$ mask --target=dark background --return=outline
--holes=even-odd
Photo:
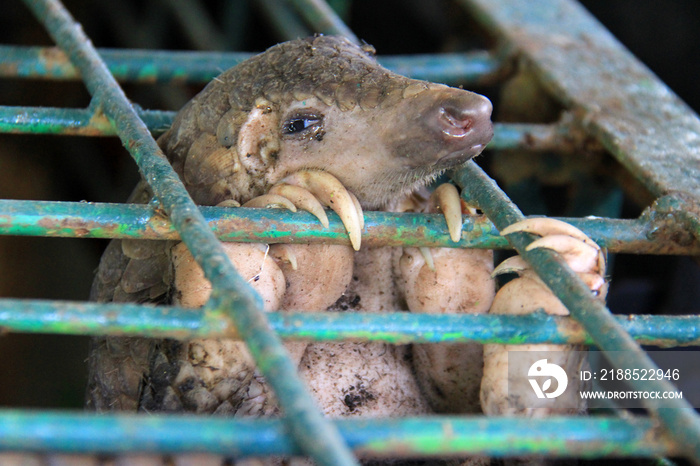
[[[119,202],[124,201],[138,178],[135,166],[116,138],[98,138],[10,135],[0,134],[0,198],[14,199]],[[206,36],[191,39],[183,31],[167,0],[104,2],[72,0],[65,3],[97,47],[168,49],[234,49],[258,52],[280,40],[256,8],[239,1],[239,16],[228,15],[224,1],[206,2],[208,15],[219,27]],[[696,91],[700,73],[696,47],[700,44],[700,16],[694,14],[695,0],[657,2],[626,0],[588,0],[583,2],[621,41],[694,109],[700,108],[700,94]],[[4,334],[0,340],[0,406],[47,407],[78,407],[82,405],[87,338],[42,335]],[[488,44],[473,34],[477,29],[455,4],[449,1],[389,1],[377,2],[355,1],[349,13],[349,24],[359,37],[374,45],[380,54],[429,53],[458,50]],[[106,241],[41,238],[0,237],[0,297],[84,300],[88,295],[92,276]],[[636,256],[617,256],[608,304],[615,313],[696,314],[700,276],[696,263],[687,258]],[[0,105],[86,107],[90,100],[82,84],[4,79],[0,81]],[[48,37],[21,2],[12,2],[0,17],[0,44],[52,45]],[[145,108],[177,110],[197,89],[172,86],[126,85],[127,95]],[[636,216],[643,207],[626,199],[624,216]]]

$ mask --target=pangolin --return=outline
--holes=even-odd
[[[297,208],[313,213],[327,226],[323,204],[337,212],[346,227],[352,246],[224,244],[232,261],[244,278],[255,278],[253,285],[264,297],[267,310],[342,310],[387,311],[405,306],[397,289],[391,248],[361,249],[362,209],[389,210],[444,172],[479,154],[492,137],[491,104],[485,97],[468,91],[412,79],[388,71],[375,61],[369,46],[359,47],[340,37],[316,36],[279,44],[221,74],[179,112],[171,128],[157,141],[197,204]],[[276,413],[275,404],[242,343],[215,339],[184,341],[111,337],[95,339],[89,360],[90,370],[87,405],[95,410],[157,410],[260,415]],[[324,411],[331,416],[418,413],[431,411],[413,376],[406,347],[369,343],[307,344],[294,342],[287,346]],[[208,284],[182,244],[139,240],[112,240],[102,258],[92,290],[92,299],[99,301],[173,303],[193,307],[202,306],[209,294]],[[152,195],[143,181],[131,197],[130,202],[150,202]],[[460,237],[461,218],[447,222],[453,237]]]

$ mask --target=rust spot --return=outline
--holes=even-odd
[[[86,221],[82,219],[74,218],[65,219],[58,221],[54,218],[48,217],[44,217],[37,222],[39,226],[50,232],[54,232],[59,231],[63,232],[70,231],[72,234],[63,234],[60,236],[81,237],[90,236],[93,231],[100,230],[100,236],[111,236],[108,234],[115,232],[119,228],[117,224],[106,225],[96,221]]]
[[[89,126],[84,128],[80,128],[80,134],[88,136],[95,136],[108,135],[114,133],[111,123],[102,111],[96,110],[89,120]]]
[[[18,73],[18,64],[16,63],[0,63],[0,74],[4,76],[16,76]]]
[[[40,60],[42,61],[47,71],[52,72],[57,69],[61,70],[59,74],[70,77],[79,77],[79,72],[74,68],[66,54],[58,47],[50,47],[42,49],[39,55]]]
[[[525,133],[523,139],[523,144],[528,147],[531,148],[535,147],[536,143],[536,139],[534,137],[531,133]]]

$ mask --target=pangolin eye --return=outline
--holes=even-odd
[[[282,127],[282,134],[296,134],[301,133],[310,128],[317,127],[321,122],[321,118],[315,115],[298,115],[290,118],[285,121]]]

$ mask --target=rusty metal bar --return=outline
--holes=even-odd
[[[527,59],[529,66],[555,98],[576,114],[583,128],[597,139],[634,175],[655,195],[665,195],[675,191],[685,192],[699,202],[700,192],[700,118],[576,1],[545,0],[532,3],[515,0],[461,0],[462,5],[478,20],[521,56]]]
[[[297,374],[294,366],[279,337],[271,330],[263,312],[262,300],[238,274],[182,184],[113,77],[82,30],[58,0],[25,0],[27,4],[52,37],[66,52],[75,66],[80,70],[86,86],[97,104],[118,130],[119,136],[136,161],[143,176],[148,182],[178,231],[213,286],[212,297],[203,312],[233,319],[242,335],[257,365],[274,390],[282,410],[285,414],[284,420],[300,449],[319,464],[334,465],[352,465],[357,463],[335,427],[321,415]]]
[[[0,235],[6,235],[95,238],[156,239],[178,239],[179,235],[169,220],[148,205],[0,200]],[[310,214],[302,211],[295,213],[278,209],[229,208],[201,206],[200,210],[209,226],[221,241],[272,243],[310,243],[349,244],[345,228],[337,215],[329,210],[329,228],[325,228]],[[436,214],[397,213],[365,211],[365,228],[362,233],[364,242],[368,247],[389,246],[462,247],[495,249],[511,249],[510,245],[487,218],[465,216],[461,239],[457,244],[450,239],[443,216]],[[696,255],[700,254],[700,243],[687,233],[682,219],[677,221],[664,209],[648,209],[640,218],[632,220],[597,218],[562,218],[582,230],[601,246],[614,253]],[[670,198],[665,204],[673,204]]]
[[[607,416],[554,417],[545,419],[434,416],[428,418],[375,419],[370,422],[362,419],[346,419],[334,421],[345,440],[360,455],[379,457],[409,458],[480,455],[492,457],[507,457],[527,455],[543,455],[590,458],[600,457],[678,455],[679,449],[668,436],[660,435],[653,420],[641,417],[626,420]],[[200,417],[181,415],[107,415],[95,416],[84,413],[46,412],[41,413],[4,410],[0,414],[8,422],[0,423],[0,451],[109,453],[148,452],[164,454],[175,454],[189,452],[208,452],[236,458],[271,455],[297,455],[301,452],[289,439],[287,427],[278,419],[234,419],[222,417]]]
[[[243,52],[208,52],[144,50],[134,49],[98,49],[98,53],[102,56],[109,70],[117,80],[124,82],[152,83],[173,81],[185,83],[207,83],[223,71],[251,57],[253,53]],[[0,68],[0,77],[7,77],[60,80],[80,80],[80,73],[61,49],[56,47],[14,46],[0,45],[0,54],[3,58]]]
[[[604,115],[599,114],[601,108],[608,108],[597,106],[600,101],[605,105],[609,105],[611,94],[605,94],[606,90],[600,91],[596,89],[594,90],[601,93],[589,98],[584,93],[592,91],[592,86],[600,86],[600,81],[594,84],[588,83],[583,84],[584,89],[582,91],[578,83],[575,85],[567,80],[571,81],[576,72],[568,72],[567,76],[567,70],[563,70],[564,75],[560,74],[561,62],[556,62],[548,59],[546,55],[550,51],[541,52],[545,55],[534,56],[541,51],[535,49],[541,46],[543,41],[549,40],[551,32],[547,30],[537,30],[534,39],[529,35],[532,31],[524,32],[505,29],[505,32],[500,32],[510,40],[517,39],[515,46],[523,49],[531,57],[535,56],[534,59],[540,67],[541,62],[545,64],[538,69],[545,83],[552,88],[557,95],[565,95],[562,99],[565,105],[569,106],[577,117],[577,121],[585,124],[586,128],[596,135],[605,146],[612,152],[627,166],[636,174],[657,194],[666,194],[666,196],[660,199],[652,212],[647,214],[638,220],[626,221],[622,220],[618,221],[605,219],[601,220],[595,219],[592,220],[584,219],[577,220],[587,224],[591,228],[610,228],[610,232],[606,231],[607,239],[596,238],[605,245],[619,241],[618,246],[623,248],[628,247],[636,241],[641,242],[638,244],[650,244],[649,248],[656,248],[657,253],[661,253],[668,254],[669,249],[684,251],[674,253],[688,254],[688,251],[696,251],[698,247],[698,240],[700,237],[700,217],[697,210],[698,189],[697,185],[693,186],[689,184],[689,180],[693,180],[697,181],[699,172],[697,163],[698,159],[697,155],[698,139],[697,125],[692,121],[684,121],[687,120],[693,120],[697,121],[697,117],[691,114],[685,113],[682,107],[678,113],[677,99],[673,97],[669,99],[662,100],[661,104],[665,106],[670,106],[674,116],[682,119],[682,124],[676,125],[678,128],[669,128],[669,125],[657,125],[658,122],[654,121],[648,113],[640,116],[636,119],[617,119],[626,112],[633,112],[638,111],[638,104],[634,102],[628,106],[626,102],[620,114]],[[600,455],[613,453],[626,455],[631,454],[651,455],[656,454],[677,454],[680,450],[679,446],[685,446],[680,443],[676,443],[670,440],[668,436],[659,436],[658,432],[652,431],[653,427],[651,424],[640,433],[636,432],[641,437],[635,437],[631,443],[626,443],[624,436],[629,433],[624,426],[614,422],[602,426],[594,423],[590,425],[579,424],[576,419],[567,418],[560,420],[552,420],[552,423],[542,421],[542,426],[536,423],[537,428],[548,431],[547,435],[563,434],[564,438],[571,442],[571,439],[567,435],[567,428],[574,427],[575,429],[570,432],[578,433],[577,429],[591,429],[585,432],[593,432],[593,439],[589,443],[587,439],[583,445],[579,447],[575,438],[573,444],[568,442],[565,452],[560,454],[578,454],[584,456],[595,454]],[[532,453],[553,453],[557,454],[556,448],[547,443],[546,446],[538,440],[540,437],[534,439],[528,436],[533,425],[531,420],[523,421],[523,425],[518,424],[518,428],[515,429],[513,420],[490,419],[479,419],[480,424],[468,425],[469,429],[469,435],[471,435],[469,446],[465,443],[460,444],[459,452],[470,451],[484,452],[484,444],[492,445],[493,439],[500,440],[504,434],[506,439],[503,447],[498,447],[494,450],[488,450],[487,454],[495,456]],[[76,224],[88,219],[85,218],[73,218],[71,221],[75,222],[72,225],[60,224],[54,219],[45,215],[32,220],[36,224],[30,227],[18,227],[20,230],[13,230],[16,226],[17,217],[10,217],[10,220],[3,225],[3,218],[0,216],[0,229],[6,228],[6,231],[19,231],[24,228],[28,231],[35,227],[34,234],[40,231],[44,232],[38,234],[49,234],[59,236],[86,236],[103,234],[108,235],[126,235],[121,237],[128,237],[133,232],[134,237],[139,237],[144,231],[139,232],[139,228],[143,228],[143,225],[138,225],[133,229],[126,233],[121,228],[114,228],[109,232],[101,231],[102,226],[98,225],[96,230],[81,228]],[[418,442],[421,448],[428,444],[436,452],[443,454],[444,442],[444,432],[446,428],[453,429],[455,425],[462,427],[459,421],[455,424],[451,421],[446,424],[441,424],[435,427],[437,432],[439,431],[433,439],[433,443],[421,443],[419,442],[427,437],[411,437],[410,435],[416,432],[424,432],[425,426],[433,426],[424,420],[421,420],[419,424],[411,425],[410,429],[402,433],[399,438],[408,442],[405,447],[402,443],[401,448],[409,448],[413,446]],[[662,94],[668,90],[664,87],[659,87],[656,82],[646,82],[648,76],[643,73],[639,73],[638,69],[634,68],[630,82],[627,82],[629,92],[625,94],[625,98],[647,98],[668,97]],[[683,416],[683,413],[678,413],[660,416],[668,425],[677,426],[682,429],[684,428],[692,432],[689,434],[684,431],[679,435],[686,440],[690,440],[689,448],[695,448],[695,454],[700,453],[697,444],[698,437],[692,435],[698,433],[697,419],[687,416]],[[370,214],[370,222],[368,222],[368,231],[371,238],[377,237],[381,241],[399,241],[395,244],[412,244],[413,237],[404,237],[399,240],[395,239],[397,235],[387,235],[385,228],[392,228],[392,223],[390,217],[384,218],[380,213],[372,225]],[[659,142],[663,143],[667,142],[663,138],[658,141],[651,141],[651,136],[645,135],[640,138],[636,135],[625,134],[625,128],[631,127],[635,127],[639,128],[641,126],[625,126],[628,125],[637,125],[641,123],[652,123],[652,132],[661,131],[664,136],[675,137],[674,144],[669,149],[661,148]],[[465,232],[463,241],[459,245],[471,244],[474,241],[482,241],[481,245],[492,244],[488,241],[493,241],[494,243],[503,244],[502,239],[498,239],[495,234],[495,228],[490,224],[483,224],[480,231],[475,235],[471,235],[472,232]],[[275,223],[280,216],[283,220],[280,224],[282,229],[289,228],[283,223],[296,224],[293,228],[308,229],[309,238],[313,238],[315,225],[308,219],[298,223],[298,218],[294,218],[288,213],[277,213],[269,218]],[[95,116],[90,112],[82,116],[88,116],[88,120],[95,119],[94,123],[90,121],[84,123],[76,130],[77,134],[87,134],[92,130],[93,126],[98,128],[97,132],[107,131],[108,120],[99,120],[100,115]],[[565,15],[569,14],[574,15],[579,14],[574,6],[572,11],[570,4],[552,0],[547,0],[546,7],[552,7],[555,15]],[[481,20],[499,30],[504,27],[502,22],[503,16],[497,21],[490,16],[491,12],[486,10],[493,7],[487,6],[487,1],[481,0],[482,8],[480,15]],[[659,234],[659,230],[669,227],[673,229],[678,225],[683,225],[679,230],[678,240],[667,248],[662,250],[662,244],[666,238],[665,234]],[[165,232],[164,235],[175,235],[174,230],[168,222],[158,218],[147,211],[147,222],[158,223],[160,228]],[[543,131],[549,131],[548,135],[542,137],[541,148],[561,135],[556,134],[557,127],[553,125],[540,125]],[[520,128],[520,130],[505,136],[501,136],[500,141],[513,141],[520,140],[523,134],[528,131],[537,132],[538,128],[533,125],[529,125],[531,129],[526,129]],[[340,242],[345,241],[340,237],[343,232],[342,228],[336,217],[331,218],[332,225],[330,229],[332,238],[331,242],[336,241]],[[517,14],[523,13],[523,17],[518,19],[524,21],[525,24],[532,24],[537,23],[541,20],[539,11],[521,11]],[[428,219],[428,224],[431,220],[434,225],[441,222],[437,222],[438,218],[424,217],[417,216],[415,221],[410,216],[399,217],[398,226],[405,225],[400,222],[415,222],[411,225],[415,228],[416,222],[420,222],[424,219]],[[553,322],[555,328],[548,331],[553,332],[552,337],[565,335],[573,335],[560,326],[560,322],[556,318]],[[329,329],[333,332],[333,326],[336,321],[335,317],[326,321],[327,316],[319,315],[321,319],[321,332],[325,331]],[[623,68],[627,67],[630,63],[624,62],[610,64],[606,62],[603,66],[611,66],[614,72],[618,72]],[[572,30],[575,34],[579,34],[583,30],[582,34],[586,34],[592,30],[593,37],[600,33],[593,27],[591,30],[587,24],[585,28]],[[674,156],[679,153],[681,154],[678,162],[672,162],[675,164],[688,164],[681,168],[675,167],[670,167],[671,163],[666,160],[672,158],[670,155]],[[420,319],[424,316],[411,316],[407,316],[411,322],[419,321],[424,325],[431,325],[435,319],[429,319],[424,322]],[[279,423],[281,442],[287,442],[292,449],[295,447],[285,439],[288,438],[283,426]],[[243,208],[241,216],[248,222],[254,223],[258,220],[251,220],[256,213],[250,213],[250,218]],[[688,323],[687,320],[683,322],[679,321],[671,326],[679,325],[673,330],[674,334],[686,329],[681,326]],[[499,142],[499,135],[497,134],[495,144],[491,147],[500,148],[508,144],[514,144],[513,142]],[[314,315],[309,315],[307,321],[303,324],[305,329],[313,327],[313,318],[318,317]],[[435,233],[431,230],[426,230],[418,240],[418,244],[426,238]],[[443,324],[450,326],[459,324],[449,319],[454,316],[425,316],[428,317],[447,317],[447,321]],[[400,448],[394,442],[392,446],[389,450],[381,450],[383,454],[387,452],[397,453]],[[648,162],[644,160],[644,151],[651,150],[652,156]],[[288,236],[293,241],[300,238],[294,229]],[[514,9],[509,2],[492,2],[502,4],[501,9],[507,8]],[[574,286],[573,290],[574,299],[578,299],[582,292]],[[564,141],[561,139],[552,145],[552,149],[561,148]],[[368,439],[373,442],[378,436],[377,431],[369,430],[372,434]],[[61,131],[60,129],[56,130],[62,124],[52,126],[45,132]],[[679,174],[684,175],[681,184],[676,183],[675,179]],[[23,431],[20,435],[11,438],[27,438],[27,431]],[[436,229],[438,235],[446,237],[445,232],[441,230],[441,226]],[[277,240],[276,232],[268,237],[266,241]],[[552,274],[552,270],[556,271],[556,264],[549,268],[545,275]],[[525,324],[519,323],[516,329],[510,329],[514,332],[521,330]],[[512,437],[507,437],[510,435],[518,435],[516,444],[512,444]],[[254,236],[249,240],[254,241],[264,239],[264,237],[258,236]],[[382,324],[381,318],[373,316],[380,324],[386,326],[390,324],[389,322]],[[618,322],[624,329],[634,332],[630,327],[625,327],[623,322]],[[546,28],[550,28],[552,18],[547,18]],[[228,239],[231,239],[239,233],[234,233],[231,229]],[[633,235],[640,235],[633,239],[629,239],[628,232],[632,232]],[[48,315],[54,312],[57,308],[50,308],[46,311]],[[222,322],[226,321],[229,329],[231,327],[231,322],[225,319],[218,319]],[[12,413],[1,413],[7,419],[12,417]],[[578,55],[578,51],[573,55],[575,59],[581,59],[582,55]],[[35,130],[43,124],[41,120],[33,132],[41,132],[41,130]],[[530,442],[527,447],[522,447],[521,441]],[[153,79],[148,73],[145,77],[140,79],[146,80]],[[138,306],[134,306],[133,311],[135,312],[143,310]],[[672,191],[672,187],[676,187],[680,190],[680,194]],[[628,238],[620,240],[620,234],[628,235]],[[18,418],[20,421],[29,419],[23,417],[23,412]],[[635,88],[647,86],[652,90],[646,89],[639,90]],[[66,318],[64,313],[59,320],[59,325],[63,324],[62,318]],[[565,37],[567,33],[569,36],[572,31],[565,31],[565,34],[557,37]],[[474,228],[474,225],[468,223],[465,229]],[[475,325],[475,321],[468,323],[462,323],[462,325]],[[73,425],[82,425],[83,419],[78,422],[74,422]],[[548,265],[546,259],[543,259],[545,265],[541,267],[545,269]],[[502,324],[507,326],[510,322],[507,318]],[[492,320],[488,320],[483,325],[493,324]],[[7,301],[0,301],[0,309],[3,304],[8,304]],[[387,315],[389,319],[398,318],[398,316]],[[376,331],[380,333],[384,327],[377,327]],[[499,338],[491,334],[484,338]],[[641,149],[636,150],[636,143],[640,143]],[[612,231],[616,227],[621,227],[621,231]],[[600,431],[598,427],[604,427],[609,430]],[[136,207],[148,210],[148,207],[142,206],[136,206]],[[461,430],[456,438],[461,441],[459,435],[463,435]],[[654,320],[654,325],[660,324],[661,321]],[[215,319],[209,319],[208,324],[212,324]],[[640,252],[640,248],[634,247],[635,252]],[[521,47],[520,39],[524,41],[525,45]],[[222,314],[214,315],[215,318],[222,317]],[[272,325],[275,325],[274,316],[272,316]],[[445,245],[438,242],[428,244]],[[604,441],[604,446],[600,447],[601,443],[594,443]],[[511,332],[508,338],[515,338]],[[65,307],[62,312],[70,312]],[[5,439],[7,438],[0,434],[0,439]],[[361,328],[355,328],[353,331],[357,332]],[[604,52],[608,53],[607,44],[606,46]],[[515,37],[519,34],[523,34],[523,37]],[[504,128],[508,129],[516,125],[512,125]],[[652,173],[657,169],[661,173]],[[283,320],[288,316],[279,316]],[[299,316],[304,320],[308,316]],[[393,438],[392,436],[389,441],[396,442]],[[693,341],[697,342],[697,336],[695,336]],[[554,31],[553,34],[559,34],[559,31]],[[585,311],[578,314],[586,315]],[[624,340],[626,336],[622,335],[621,339]],[[682,149],[686,152],[676,152]],[[519,244],[517,237],[515,245]],[[537,431],[537,436],[543,432]],[[629,151],[630,146],[635,150]],[[551,431],[547,429],[558,429],[558,430]],[[580,75],[575,78],[581,80]],[[564,85],[560,82],[564,78]],[[588,84],[591,88],[584,88]],[[118,419],[119,423],[125,419]],[[567,138],[566,134],[560,137]],[[585,96],[583,102],[581,95]],[[64,125],[66,127],[71,124],[68,123]],[[8,303],[13,305],[17,305],[17,303]],[[663,219],[665,213],[666,215],[666,220]],[[665,341],[662,336],[660,341]],[[269,449],[264,451],[269,454]],[[509,215],[506,208],[506,216]],[[532,445],[536,445],[533,451]],[[310,3],[308,2],[296,2],[299,3]],[[105,224],[104,229],[109,227]],[[485,317],[496,317],[494,316],[482,316]],[[517,142],[516,144],[522,144],[522,142]],[[225,226],[220,228],[231,228]],[[566,273],[564,281],[566,284]],[[651,442],[647,439],[653,438]],[[484,196],[493,195],[490,193]],[[581,334],[580,329],[577,335]],[[533,10],[538,10],[539,6]],[[571,44],[572,48],[576,44]],[[289,216],[287,221],[285,216]],[[669,222],[668,218],[673,218]],[[375,229],[376,234],[371,229]],[[88,425],[92,421],[87,421]],[[561,421],[558,425],[556,421]],[[46,423],[42,425],[46,428]],[[396,435],[392,430],[392,435]],[[174,435],[174,439],[179,438]],[[426,453],[422,449],[421,453]],[[8,234],[17,234],[15,233],[5,233]],[[493,247],[491,246],[481,246],[484,247]],[[617,246],[611,246],[612,249]],[[65,329],[70,327],[61,327]],[[442,330],[436,330],[437,333]],[[617,338],[618,334],[613,336]],[[429,78],[435,80],[440,80],[438,79]],[[683,235],[684,232],[689,234]],[[361,326],[362,324],[354,323]],[[226,235],[222,233],[222,237]],[[611,343],[612,347],[615,343]],[[649,422],[645,420],[641,422]],[[517,448],[525,448],[520,450]]]
[[[108,68],[117,80],[122,82],[155,83],[174,81],[183,83],[206,84],[225,70],[254,55],[248,52],[237,52],[171,51],[128,49],[98,49]],[[497,75],[502,63],[496,56],[484,51],[430,55],[418,55],[378,56],[378,61],[392,71],[418,79],[450,83],[473,83],[483,81]],[[80,74],[60,49],[53,47],[33,47],[0,45],[0,56],[4,57],[0,65],[0,77],[63,80],[80,80]]]
[[[660,196],[679,193],[697,206],[700,195],[700,118],[626,49],[594,18],[579,3],[562,0],[546,0],[531,4],[510,0],[462,0],[461,4],[502,41],[502,45],[516,51],[554,97],[578,117],[583,129],[594,136],[636,177],[654,194]],[[524,251],[530,240],[529,235],[515,234],[509,238],[519,252],[589,332],[600,348],[607,351],[626,350],[612,362],[617,367],[647,368],[655,366],[614,320],[605,307],[591,299],[589,291],[568,268],[551,253],[544,251]],[[663,424],[667,432],[672,433],[688,458],[700,459],[700,419],[686,402],[678,401],[673,409],[662,409],[654,402],[644,404]],[[462,174],[462,182],[497,226],[501,228],[522,218],[517,208],[482,174],[472,164]],[[670,389],[673,385],[662,382],[633,384],[637,390]],[[488,189],[489,193],[479,193],[473,183],[480,189]],[[697,227],[693,233],[697,240]]]
[[[88,109],[0,106],[0,133],[25,134],[45,134],[91,136],[113,136],[117,135],[116,131],[103,113]],[[175,112],[165,111],[143,110],[137,109],[138,115],[154,135],[159,135],[166,131],[171,125]]]
[[[346,339],[366,341],[383,341],[394,344],[423,343],[496,342],[506,344],[545,343],[592,345],[593,341],[572,318],[549,316],[545,312],[526,315],[478,315],[448,314],[442,315],[399,312],[310,313],[274,312],[267,314],[271,326],[282,338],[321,341],[336,341]],[[184,339],[225,337],[241,339],[231,320],[209,318],[196,310],[171,306],[153,306],[124,303],[96,303],[7,299],[0,299],[0,329],[17,332],[86,335],[110,335]],[[665,348],[700,345],[700,316],[667,316],[627,315],[615,317],[622,328],[641,344]]]

